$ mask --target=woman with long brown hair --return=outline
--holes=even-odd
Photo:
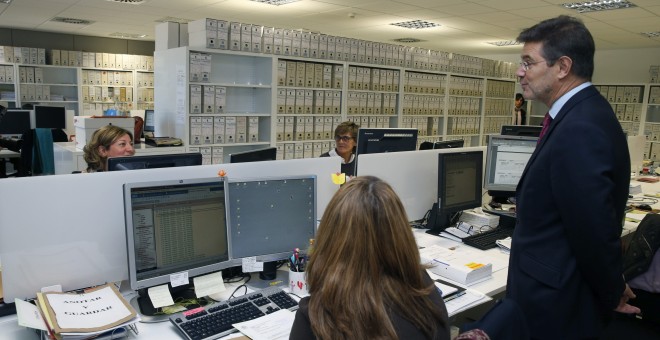
[[[362,176],[350,180],[337,192],[329,203],[322,218],[306,272],[311,297],[302,298],[289,339],[449,339],[448,315],[441,296],[420,262],[418,249],[403,206],[399,198],[388,184],[376,177]]]

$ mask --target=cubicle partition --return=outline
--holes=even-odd
[[[401,199],[406,210],[409,220],[416,220],[421,219],[437,200],[438,176],[438,154],[465,151],[483,151],[485,164],[486,146],[470,147],[450,149],[436,149],[415,151],[359,155],[358,176],[370,175],[378,177],[389,183]]]
[[[46,176],[5,179],[0,182],[0,192],[4,196],[0,206],[0,258],[2,262],[2,277],[5,301],[11,301],[15,298],[32,298],[43,287],[60,284],[64,290],[72,290],[104,283],[127,280],[127,259],[122,184],[132,182],[197,178],[217,176],[219,170],[224,169],[228,177],[236,179],[312,174],[317,176],[317,213],[319,218],[338,186],[332,183],[331,176],[340,166],[340,157],[199,166],[68,175]]]

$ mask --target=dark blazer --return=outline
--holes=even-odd
[[[610,105],[592,85],[576,93],[561,109],[528,162],[517,187],[517,221],[513,236],[508,275],[507,296],[517,302],[526,317],[532,337],[544,339],[573,339],[598,336],[606,323],[611,317],[624,290],[620,239],[630,180],[630,163],[626,138]]]

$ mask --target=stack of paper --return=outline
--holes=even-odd
[[[460,247],[453,250],[436,245],[432,245],[420,250],[420,256],[423,263],[430,266],[429,270],[436,274],[457,282],[461,284],[470,285],[490,277],[492,273],[492,264],[482,262],[472,253]]]
[[[83,293],[59,293],[55,292],[43,293],[37,293],[36,306],[17,299],[17,311],[19,320],[29,318],[32,324],[25,326],[44,330],[50,339],[68,339],[73,340],[93,338],[97,339],[110,338],[114,339],[127,336],[126,327],[130,326],[139,321],[137,313],[123,297],[114,285],[108,284]],[[19,301],[22,306],[18,307]]]

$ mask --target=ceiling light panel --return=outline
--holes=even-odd
[[[515,40],[507,40],[509,41],[504,41],[486,42],[489,44],[497,46],[509,46],[520,45],[521,43]]]
[[[72,18],[60,17],[55,17],[49,21],[55,22],[71,24],[80,25],[89,25],[93,23],[94,23],[94,21],[83,19]]]
[[[642,32],[641,34],[647,37],[651,38],[655,38],[660,37],[660,31],[655,31],[657,32]]]
[[[401,43],[409,43],[422,42],[422,40],[421,39],[413,38],[399,38],[397,39],[393,39],[393,41]]]
[[[579,13],[593,12],[597,11],[621,9],[637,7],[636,5],[626,0],[600,0],[596,1],[583,2],[565,3],[560,5],[563,7],[572,10],[574,10]]]
[[[407,28],[412,29],[422,29],[440,26],[439,24],[421,20],[413,20],[411,21],[392,23],[391,25]]]
[[[300,1],[301,0],[250,0],[256,2],[261,3],[278,6],[287,4]]]
[[[147,0],[106,0],[106,1],[118,3],[130,4],[135,5],[139,5],[143,4],[147,2]]]

